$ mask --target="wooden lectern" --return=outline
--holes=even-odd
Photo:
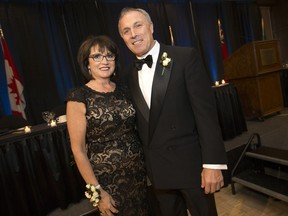
[[[256,41],[243,46],[237,50],[223,62],[224,66],[224,75],[225,79],[234,84],[238,90],[239,96],[243,107],[243,111],[246,118],[257,118],[261,119],[266,116],[283,110],[283,100],[279,73],[282,68],[279,52],[277,40],[267,40],[265,41]]]

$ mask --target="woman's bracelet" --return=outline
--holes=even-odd
[[[101,194],[100,189],[101,187],[99,183],[97,186],[95,186],[91,184],[86,184],[86,187],[87,191],[85,191],[85,195],[90,201],[93,205],[95,207],[97,207],[99,202],[101,199]]]

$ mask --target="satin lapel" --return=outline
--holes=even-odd
[[[152,88],[151,105],[150,109],[149,128],[149,137],[151,141],[151,139],[154,133],[163,105],[163,103],[167,89],[171,73],[171,71],[173,64],[173,58],[167,67],[164,67],[161,63],[161,56],[164,50],[160,48],[160,50],[154,76]]]
[[[147,122],[149,122],[149,109],[147,104],[144,98],[140,88],[139,86],[138,73],[136,69],[134,69],[132,73],[131,93],[133,96],[135,104],[138,109],[144,117]]]

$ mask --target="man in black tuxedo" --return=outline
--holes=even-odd
[[[224,185],[223,177],[221,169],[227,169],[226,154],[218,121],[215,101],[208,76],[195,49],[182,47],[166,46],[153,39],[153,24],[148,13],[142,9],[124,8],[121,12],[118,25],[120,34],[129,49],[136,55],[137,59],[135,66],[131,71],[129,84],[137,114],[137,127],[144,147],[148,176],[152,184],[153,190],[163,216],[187,215],[187,208],[192,216],[211,216],[218,215],[213,194]]]

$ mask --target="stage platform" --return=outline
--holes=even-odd
[[[240,135],[232,139],[228,140],[224,142],[226,151],[227,152],[228,162],[229,171],[224,171],[224,177],[227,185],[230,183],[230,170],[232,170],[235,164],[244,148],[245,144],[246,144],[253,133],[257,133],[260,135],[262,146],[265,146],[279,149],[288,150],[288,109],[286,106],[285,109],[278,114],[273,115],[265,117],[263,121],[258,119],[246,120],[247,126],[247,132],[244,132]]]

